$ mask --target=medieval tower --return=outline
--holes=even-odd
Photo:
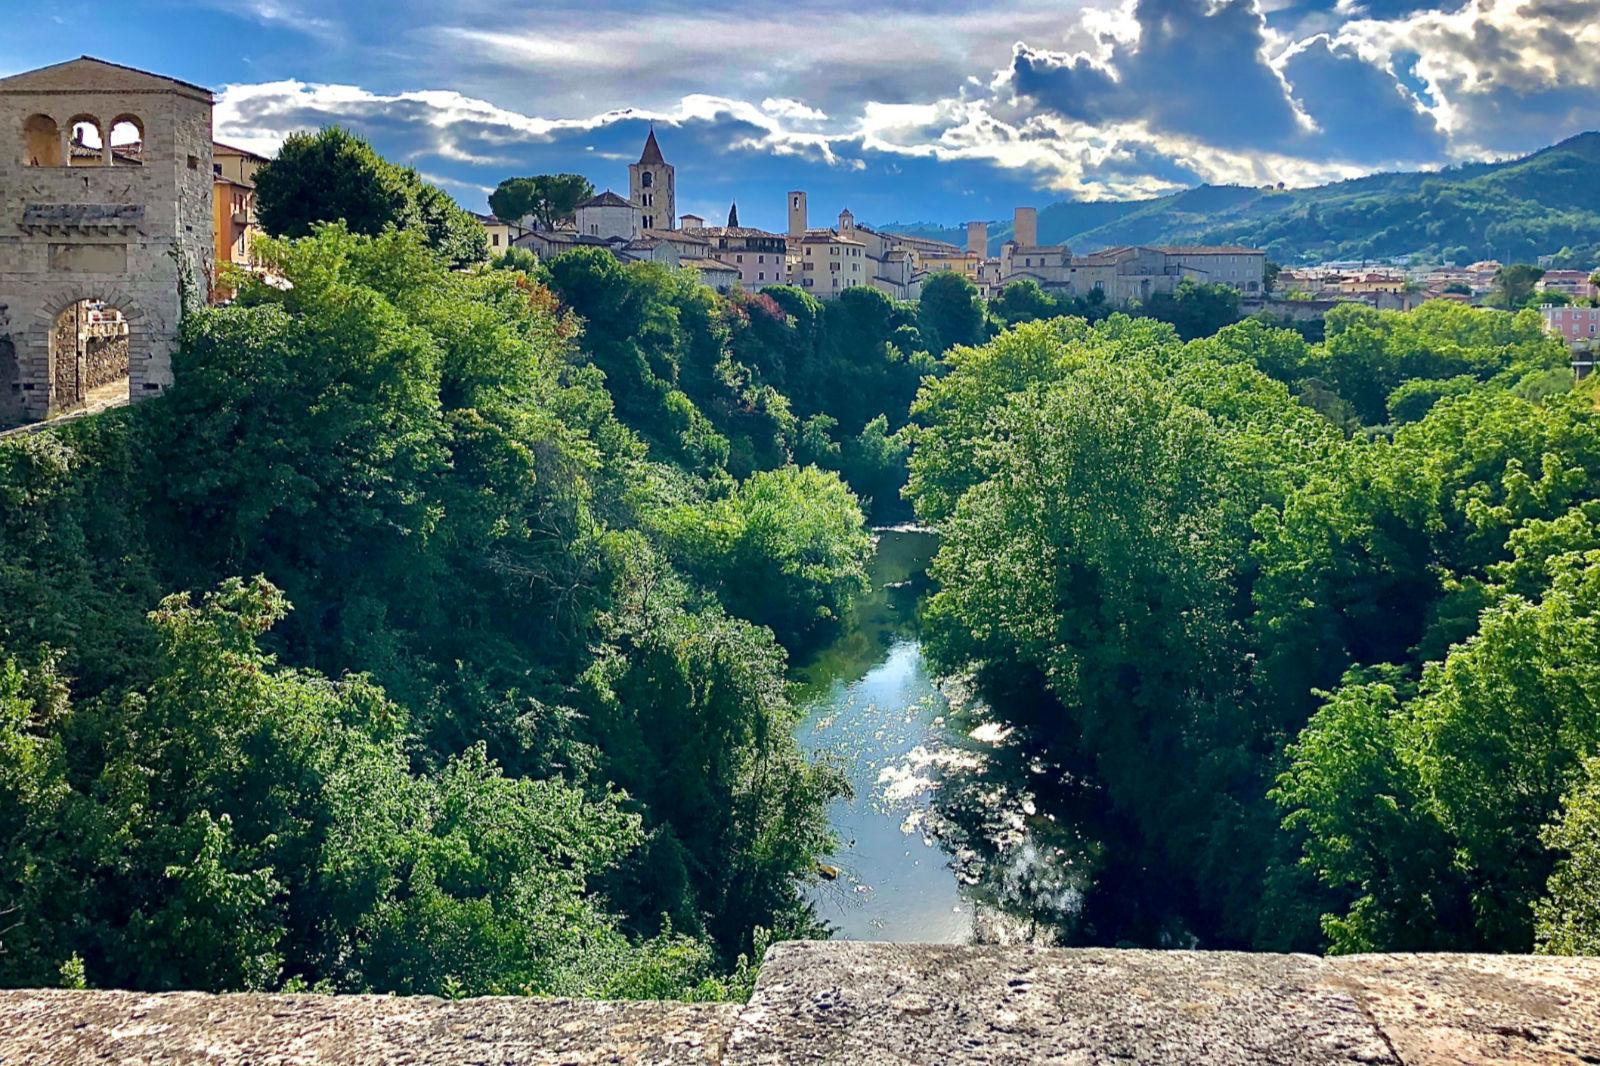
[[[675,168],[666,162],[661,152],[652,125],[639,162],[629,166],[630,188],[630,199],[640,207],[642,215],[642,229],[673,229],[677,218],[675,199]]]
[[[41,419],[86,403],[90,393],[124,388],[133,402],[159,393],[170,384],[184,288],[204,294],[212,269],[212,94],[202,87],[85,57],[0,80],[0,422]]]

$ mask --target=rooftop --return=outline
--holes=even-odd
[[[639,161],[639,165],[665,165],[665,161],[656,138],[654,128],[652,124]]]
[[[623,197],[609,189],[578,204],[576,209],[581,209],[593,207],[619,207],[638,208],[638,205],[629,199]]]

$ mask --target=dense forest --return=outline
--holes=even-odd
[[[825,305],[792,287],[719,296],[687,273],[584,249],[541,263],[522,253],[458,270],[459,230],[432,225],[363,144],[327,133],[300,145],[273,193],[291,200],[330,169],[367,176],[367,230],[301,217],[259,247],[276,280],[239,275],[231,304],[187,309],[172,389],[152,401],[0,441],[0,985],[721,997],[743,995],[771,939],[827,935],[801,892],[833,845],[825,809],[845,786],[837,768],[799,754],[786,662],[837,624],[866,580],[871,522],[918,517],[941,534],[924,631],[942,669],[971,677],[995,714],[1039,738],[1097,799],[1102,879],[1151,902],[1107,911],[1091,892],[1072,940],[1307,949],[1600,950],[1600,482],[1600,414],[1534,316],[1433,303],[1406,315],[1346,307],[1329,314],[1323,342],[1237,315],[1237,301],[1215,287],[1190,286],[1133,316],[1017,284],[987,303],[956,274],[931,279],[914,305],[858,288]]]
[[[1269,258],[1285,264],[1411,256],[1461,265],[1484,259],[1531,262],[1549,255],[1554,266],[1587,270],[1600,260],[1600,214],[1590,190],[1600,185],[1600,133],[1589,131],[1520,159],[1497,163],[1462,164],[1438,171],[1376,174],[1322,186],[1290,189],[1206,185],[1146,201],[1057,202],[1039,210],[1040,239],[1085,252],[1125,244],[1241,244],[1264,249]],[[965,245],[963,230],[925,225],[883,227]],[[1009,221],[990,227],[994,247],[1009,236]]]
[[[895,511],[905,455],[896,435],[931,361],[917,309],[865,289],[825,308],[796,289],[721,298],[686,274],[585,250],[544,265],[512,260],[462,273],[415,228],[361,236],[333,223],[261,248],[285,283],[240,278],[234,303],[188,311],[171,391],[157,400],[0,443],[0,984],[316,989],[447,993],[534,992],[622,996],[738,994],[766,938],[821,934],[798,892],[831,842],[822,812],[841,786],[834,770],[802,761],[792,738],[785,655],[837,618],[861,584],[870,547],[863,504]]]
[[[1251,319],[1186,344],[1168,324],[1120,315],[1023,322],[980,348],[951,351],[946,375],[926,382],[914,405],[909,491],[920,517],[942,533],[924,628],[943,670],[970,673],[995,716],[1023,731],[1099,803],[1088,829],[1100,835],[1095,881],[1067,937],[1087,942],[1310,950],[1600,951],[1600,418],[1592,390],[1574,390],[1562,345],[1542,333],[1538,316],[1435,303],[1402,315],[1346,305],[1328,314],[1324,344]]]

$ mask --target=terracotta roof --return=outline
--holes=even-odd
[[[238,156],[264,162],[271,161],[267,157],[251,151],[213,140],[213,155],[221,155]]]
[[[665,161],[658,144],[652,124],[639,161],[640,165],[665,165]]]
[[[578,209],[593,207],[604,207],[608,206],[637,208],[638,204],[615,193],[609,189],[577,205]]]
[[[751,227],[725,227],[702,227],[694,230],[694,234],[703,234],[709,237],[770,238],[787,240],[786,235]]]
[[[660,240],[703,245],[709,245],[709,240],[704,237],[700,236],[701,231],[666,230],[655,228],[647,228],[642,231],[643,235]]]
[[[739,274],[738,268],[714,259],[684,258],[680,260],[680,266],[689,267],[700,270]]]

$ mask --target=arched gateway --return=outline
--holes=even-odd
[[[95,392],[123,380],[133,401],[157,394],[171,382],[170,357],[176,341],[184,285],[204,294],[212,269],[212,94],[202,87],[85,57],[0,80],[0,425],[44,418],[83,404]]]

